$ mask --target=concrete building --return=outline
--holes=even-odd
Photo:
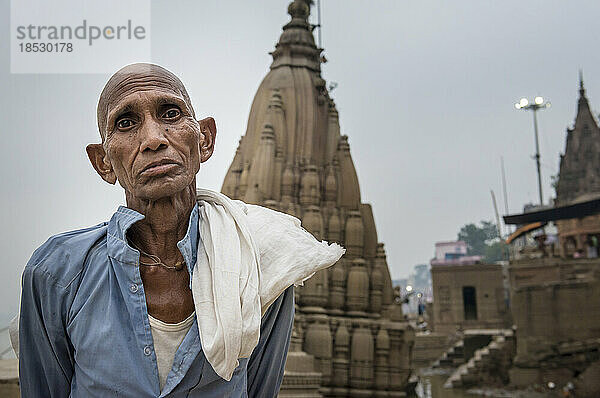
[[[478,255],[471,256],[467,255],[467,244],[463,241],[445,241],[435,243],[435,258],[431,260],[431,265],[447,265],[470,264],[480,263],[483,257]]]
[[[308,19],[311,0],[294,0],[287,8],[292,20],[283,27],[283,31],[272,55],[273,59],[270,69],[257,90],[250,112],[246,134],[242,138],[222,187],[222,192],[233,198],[267,206],[300,218],[304,227],[318,238],[341,243],[347,250],[345,256],[331,268],[317,273],[297,290],[297,308],[294,331],[294,341],[281,392],[281,396],[314,396],[318,394],[335,397],[402,397],[411,373],[410,360],[413,342],[413,332],[404,318],[400,305],[396,303],[383,243],[378,241],[371,205],[362,203],[357,175],[350,152],[348,137],[340,134],[340,125],[335,103],[328,93],[325,80],[320,75],[321,49],[316,47]],[[309,387],[315,384],[314,373],[320,373],[320,386],[317,392]],[[306,364],[312,360],[314,371]]]
[[[443,242],[437,242],[435,245],[435,261],[446,261],[462,257],[467,256],[468,248],[466,242],[462,241],[447,241]]]

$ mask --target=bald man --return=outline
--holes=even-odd
[[[111,184],[119,183],[125,191],[126,207],[120,206],[109,221],[88,228],[55,235],[34,252],[23,273],[19,336],[19,360],[21,393],[23,397],[275,397],[281,383],[293,320],[293,287],[288,288],[268,309],[261,318],[259,342],[250,357],[241,359],[230,381],[218,376],[204,355],[198,329],[197,317],[190,282],[197,256],[197,247],[202,238],[198,231],[198,205],[196,199],[196,174],[213,153],[216,134],[215,121],[211,118],[197,120],[187,92],[179,79],[164,68],[149,64],[134,64],[121,69],[110,78],[100,96],[97,112],[101,143],[88,145],[87,152],[92,165],[103,180]]]

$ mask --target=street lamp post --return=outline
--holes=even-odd
[[[537,170],[540,205],[543,205],[542,181],[541,176],[539,142],[538,134],[537,111],[543,109],[550,107],[550,102],[546,101],[541,97],[537,96],[531,104],[526,98],[521,98],[519,102],[515,104],[515,109],[530,110],[533,112],[534,127],[535,139],[535,146],[536,150],[535,157]]]

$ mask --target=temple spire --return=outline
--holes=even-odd
[[[581,122],[583,119],[587,120],[591,119],[594,124],[596,123],[593,116],[591,111],[589,105],[585,90],[583,78],[583,72],[581,68],[579,71],[579,89],[578,110],[576,118],[576,124]]]
[[[352,158],[347,135],[341,135],[339,115],[320,71],[322,49],[315,44],[314,25],[309,23],[311,0],[287,0],[289,17],[272,54],[273,60],[270,69],[260,84],[252,103],[246,132],[234,161],[228,172],[222,189],[237,199],[287,213],[301,220],[301,225],[318,239],[340,242],[347,248],[345,256],[331,270],[320,270],[295,291],[296,303],[294,348],[305,352],[289,352],[281,396],[321,396],[320,390],[327,391],[327,396],[333,398],[372,396],[403,397],[411,371],[409,358],[415,335],[402,313],[401,305],[397,304],[383,245],[379,245],[376,226],[371,206],[361,201],[359,179]],[[314,0],[315,10],[318,14],[318,2]]]
[[[600,193],[600,175],[597,171],[600,164],[592,154],[597,150],[600,139],[600,129],[590,107],[585,90],[582,71],[579,70],[579,93],[578,106],[574,126],[568,129],[565,151],[561,158],[558,184],[556,188],[557,196],[557,203],[563,204],[568,203],[586,194],[595,194]]]
[[[312,31],[312,26],[308,21],[312,0],[293,0],[288,7],[288,13],[291,17],[290,22],[283,26],[283,30],[275,49],[271,54],[273,58],[272,69],[284,66],[301,67],[305,67],[314,71],[320,74],[320,53],[322,50],[317,48],[314,39]]]

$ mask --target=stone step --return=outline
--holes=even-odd
[[[506,354],[506,350],[507,344],[512,343],[513,335],[512,330],[506,330],[494,336],[488,345],[475,351],[472,357],[467,362],[460,365],[457,368],[447,380],[444,386],[449,388],[451,387],[455,388],[457,387],[466,388],[476,385],[482,381],[486,374],[491,368],[491,364],[502,359]],[[454,353],[449,349],[446,361]]]
[[[468,371],[473,371],[475,370],[477,366],[474,360],[472,359],[467,362],[465,369]]]
[[[453,373],[446,381],[444,385],[445,388],[459,388],[463,386],[462,381],[462,376],[468,373],[468,371],[465,364],[459,366]]]
[[[438,360],[433,363],[432,368],[454,368],[464,363],[464,344],[462,340],[461,340],[448,349]]]

